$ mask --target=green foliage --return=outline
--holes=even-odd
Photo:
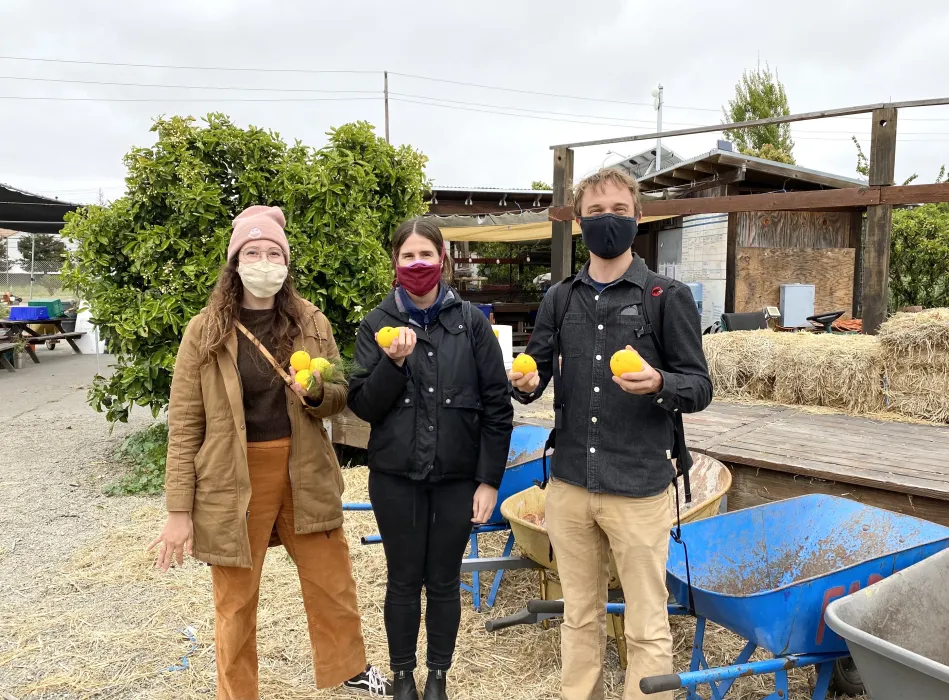
[[[365,312],[380,301],[391,285],[390,255],[386,249],[391,229],[402,220],[424,213],[425,157],[408,146],[392,147],[376,136],[368,122],[348,124],[329,132],[329,143],[320,150],[283,142],[277,133],[254,127],[241,129],[222,114],[210,114],[201,126],[191,118],[159,118],[152,128],[158,140],[149,148],[135,148],[125,157],[127,194],[106,207],[90,206],[68,216],[63,235],[79,245],[63,266],[63,284],[84,300],[117,362],[111,377],[96,376],[88,402],[111,421],[125,421],[132,405],[148,406],[155,416],[167,405],[175,357],[185,325],[205,304],[225,257],[233,218],[248,205],[261,204],[280,206],[286,215],[288,237],[292,251],[291,272],[299,291],[328,315],[343,353],[351,352],[357,324]]]
[[[48,234],[31,234],[33,235],[20,237],[16,244],[19,255],[28,262],[31,258],[37,261],[61,261],[66,249],[65,245],[59,236],[55,236]],[[33,247],[35,238],[35,251]]]
[[[754,71],[744,71],[741,80],[737,83],[735,98],[729,101],[727,109],[723,108],[725,123],[755,120],[789,115],[790,111],[787,96],[783,85],[767,64],[763,70],[759,65]],[[772,124],[724,131],[725,137],[735,143],[741,153],[780,162],[794,164],[793,151],[794,144],[789,124]]]
[[[893,216],[890,264],[890,292],[893,309],[917,305],[929,308],[949,306],[949,203],[925,205],[908,210],[894,211]]]
[[[167,423],[162,422],[127,436],[115,455],[121,463],[129,470],[119,481],[106,487],[103,491],[108,495],[159,494],[164,490],[168,432]]]
[[[545,182],[540,180],[536,180],[532,182],[531,187],[532,190],[552,190],[552,187]]]
[[[852,140],[857,150],[857,160],[856,171],[864,177],[869,177],[869,161],[863,150],[859,140],[853,135]],[[914,174],[907,178],[902,184],[907,185],[918,179],[918,174]],[[936,181],[937,185],[940,182],[945,170],[944,165]]]

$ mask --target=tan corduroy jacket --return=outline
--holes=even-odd
[[[252,566],[246,522],[251,493],[241,384],[238,371],[236,330],[231,333],[222,352],[212,362],[202,363],[200,348],[207,314],[203,310],[189,322],[177,355],[169,405],[169,441],[166,468],[166,506],[169,511],[190,511],[194,527],[194,557],[210,564],[248,568]],[[322,420],[340,412],[346,405],[347,387],[342,384],[326,384],[322,403],[317,407],[306,406],[288,386],[286,396],[292,432],[290,466],[296,533],[330,532],[343,524],[342,500],[343,482],[340,468]],[[303,335],[296,338],[294,350],[304,349],[313,357],[324,357],[334,362],[340,356],[328,320],[313,304],[303,301]]]

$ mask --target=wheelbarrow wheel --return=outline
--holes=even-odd
[[[851,697],[865,694],[865,689],[855,664],[851,657],[847,657],[836,660],[830,686],[831,691]]]
[[[47,349],[50,350],[54,350],[56,346],[56,341],[46,341],[45,344]]]

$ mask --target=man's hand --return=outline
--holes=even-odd
[[[663,388],[663,380],[660,373],[643,360],[643,371],[624,374],[620,377],[613,376],[613,381],[624,391],[630,394],[637,395],[650,395],[658,393]],[[633,350],[631,346],[627,346],[626,349],[631,351]]]
[[[406,358],[414,351],[417,341],[417,337],[416,333],[413,329],[406,327],[400,327],[398,337],[392,341],[391,345],[387,348],[382,348],[383,352],[399,367],[403,366]],[[378,332],[375,337],[378,341]]]
[[[518,390],[524,393],[530,394],[538,388],[540,383],[540,379],[539,375],[536,371],[525,374],[512,371],[508,373],[508,377],[514,387]]]
[[[473,501],[473,513],[472,522],[476,524],[485,524],[494,510],[497,503],[497,498],[498,494],[497,489],[486,484],[480,484],[476,491]]]

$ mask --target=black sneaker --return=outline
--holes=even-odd
[[[387,678],[374,666],[367,666],[366,670],[357,676],[343,684],[343,687],[350,691],[372,697],[393,697],[392,682]]]

